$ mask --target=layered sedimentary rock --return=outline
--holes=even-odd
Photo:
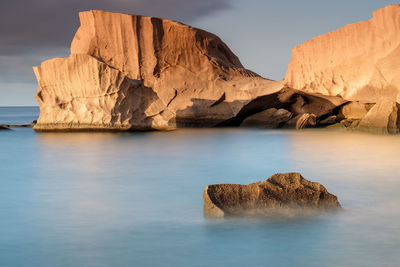
[[[277,91],[282,87],[282,83],[267,80],[244,68],[238,59],[227,46],[216,35],[173,21],[156,18],[99,11],[80,12],[81,24],[72,42],[70,57],[53,59],[45,62],[40,66],[34,68],[39,84],[37,97],[41,110],[36,129],[40,130],[65,129],[159,129],[192,125],[211,126],[236,115],[241,108],[253,98]]]
[[[262,182],[258,182],[247,185],[225,184],[210,185],[206,187],[203,195],[204,203],[204,212],[206,216],[218,217],[244,215],[267,215],[278,214],[289,211],[320,210],[324,211],[328,210],[342,208],[336,196],[329,193],[323,185],[305,179],[298,173],[279,174],[274,175]]]
[[[399,102],[400,78],[400,5],[396,4],[375,11],[372,18],[368,21],[364,21],[349,25],[338,30],[317,37],[294,48],[292,52],[292,57],[286,74],[285,83],[290,87],[308,92],[319,93],[327,95],[340,95],[346,99],[376,103],[382,98]]]

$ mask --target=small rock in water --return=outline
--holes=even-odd
[[[300,173],[279,173],[274,175],[262,182],[258,182],[247,185],[229,184],[224,184],[210,185],[206,187],[203,195],[204,203],[204,215],[211,217],[240,216],[244,215],[269,216],[295,212],[295,214],[300,214],[306,211],[325,211],[329,210],[340,209],[341,206],[336,196],[329,193],[324,186],[318,183],[309,181],[303,178]]]

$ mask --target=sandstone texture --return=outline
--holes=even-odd
[[[394,134],[399,132],[400,124],[400,111],[399,109],[400,105],[394,101],[382,99],[370,109],[368,113],[363,117],[357,126],[358,129],[362,130],[371,131],[379,133],[390,134]]]
[[[239,60],[222,40],[213,34],[173,21],[156,18],[92,10],[79,14],[81,24],[71,44],[71,56],[67,58],[58,58],[49,60],[34,68],[39,87],[36,97],[39,103],[41,111],[35,130],[87,129],[138,130],[161,129],[190,126],[212,126],[236,115],[243,106],[256,97],[275,92],[282,88],[282,83],[265,79],[243,67]]]
[[[340,109],[338,116],[343,119],[354,119],[354,120],[358,119],[362,119],[368,112],[374,104],[369,104],[358,102],[349,102]]]
[[[239,59],[220,38],[208,32],[166,19],[93,10],[79,13],[81,24],[71,44],[71,55],[67,58],[57,58],[46,61],[34,69],[38,82],[37,100],[40,106],[40,116],[33,129],[43,131],[58,130],[167,130],[182,127],[233,127],[286,128],[335,127],[384,133],[398,133],[400,124],[398,112],[400,77],[400,5],[391,5],[375,12],[371,20],[352,24],[304,43],[293,49],[293,55],[284,81],[273,81],[266,79],[243,67]]]
[[[58,58],[44,62],[41,67],[35,68],[40,90],[37,95],[41,110],[39,119],[35,129],[44,130],[48,128],[57,129],[79,128],[90,129],[94,128],[99,129],[107,128],[127,130],[131,128],[142,130],[149,130],[158,122],[163,120],[165,115],[160,113],[164,107],[160,100],[151,88],[146,88],[141,80],[132,80],[118,70],[102,62],[91,56],[82,54],[75,54],[66,59]]]
[[[283,174],[279,173],[274,175],[262,182],[258,182],[247,185],[225,184],[210,185],[206,187],[203,195],[204,203],[204,215],[212,217],[237,216],[246,215],[264,215],[268,216],[289,211],[295,211],[299,212],[311,210],[318,211],[326,211],[342,208],[336,196],[329,193],[323,185],[305,179],[298,173],[287,173]]]
[[[294,48],[292,52],[292,57],[286,75],[285,82],[287,86],[307,92],[318,93],[326,95],[340,95],[347,100],[359,100],[364,102],[375,103],[382,97],[399,102],[400,78],[400,5],[396,4],[375,11],[372,18],[368,21],[364,21],[348,25],[338,30],[317,37]]]

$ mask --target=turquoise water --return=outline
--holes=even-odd
[[[15,131],[0,131],[0,266],[232,266],[397,266],[400,261],[400,160],[398,156],[400,149],[400,136],[385,136],[345,132],[248,130],[230,129],[181,130],[170,132],[128,133],[36,133],[29,128],[15,128]],[[307,219],[255,220],[206,220],[202,213],[202,197],[204,186],[215,183],[248,183],[266,179],[275,172],[300,171],[307,179],[320,182],[339,198],[345,212]],[[0,123],[8,122],[28,123],[37,117],[38,108],[0,108]]]

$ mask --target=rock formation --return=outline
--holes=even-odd
[[[52,59],[34,68],[38,81],[39,89],[36,97],[39,103],[41,111],[35,130],[78,129],[112,129],[121,130],[136,129],[141,130],[170,128],[195,125],[212,126],[235,115],[243,106],[256,97],[277,91],[282,87],[282,83],[267,80],[244,68],[238,59],[227,46],[216,35],[173,21],[156,18],[99,11],[80,12],[81,24],[72,42],[70,57]]]
[[[368,21],[364,21],[348,25],[338,30],[317,37],[294,48],[292,52],[292,56],[285,79],[286,86],[307,92],[335,96],[339,95],[345,99],[353,101],[341,107],[335,119],[331,116],[330,120],[320,124],[328,125],[337,122],[334,126],[383,133],[399,133],[400,119],[398,112],[398,104],[400,97],[400,4],[395,4],[375,11],[372,18]]]
[[[394,134],[399,132],[400,126],[400,105],[394,101],[386,100],[382,100],[374,105],[368,112],[361,120],[357,126],[358,129],[363,130],[373,131],[373,132]]]
[[[339,110],[339,112],[338,116],[343,119],[347,119],[360,120],[363,118],[374,105],[375,104],[368,104],[360,102],[350,102],[346,104]]]
[[[216,217],[246,215],[263,215],[280,214],[280,213],[294,210],[300,212],[307,210],[319,210],[324,211],[341,208],[341,206],[336,197],[328,192],[325,187],[318,183],[308,181],[302,177],[299,173],[287,173],[285,174],[276,174],[262,182],[258,182],[247,185],[226,184],[210,185],[206,187],[203,195],[204,203],[204,212],[206,216]]]
[[[348,102],[340,97],[335,97],[304,93],[304,92],[286,87],[274,93],[258,97],[248,103],[238,112],[236,116],[225,121],[219,124],[219,126],[237,126],[241,125],[246,126],[251,122],[254,127],[255,117],[260,127],[271,125],[275,122],[275,125],[281,127],[293,127],[302,128],[316,125],[316,120],[323,120],[331,115],[335,115],[339,111],[340,107]],[[307,120],[307,124],[304,120],[303,123],[297,121],[300,120],[306,119],[302,114],[311,114],[307,117],[312,121]],[[280,113],[268,111],[272,109],[280,109]],[[268,119],[264,118],[266,114],[272,116]],[[280,114],[286,114],[283,116]],[[315,122],[312,122],[313,118]]]
[[[179,127],[241,126],[246,127],[279,128],[338,127],[386,133],[398,133],[400,124],[397,100],[400,94],[400,5],[392,5],[374,12],[372,20],[352,24],[333,32],[320,36],[293,49],[293,55],[284,82],[278,82],[265,79],[244,67],[226,44],[213,34],[173,21],[157,18],[100,11],[80,12],[81,24],[72,42],[70,57],[51,59],[34,68],[39,87],[36,97],[40,106],[40,116],[34,130],[134,130],[171,129]]]
[[[338,30],[317,37],[294,48],[292,52],[292,57],[286,75],[285,82],[287,86],[308,92],[319,93],[326,95],[340,95],[347,100],[358,100],[371,103],[376,103],[382,98],[395,100],[399,103],[400,79],[400,5],[396,4],[374,11],[372,19],[352,24]]]
[[[40,90],[37,95],[40,106],[40,117],[34,129],[40,130],[53,129],[72,129],[76,128],[93,129],[117,129],[126,130],[130,129],[145,130],[151,129],[161,121],[160,126],[164,126],[163,122],[168,115],[160,112],[165,110],[163,104],[152,89],[144,86],[142,81],[131,79],[118,70],[102,62],[91,56],[82,54],[75,54],[67,58],[57,58],[45,62],[39,67],[35,68]]]

